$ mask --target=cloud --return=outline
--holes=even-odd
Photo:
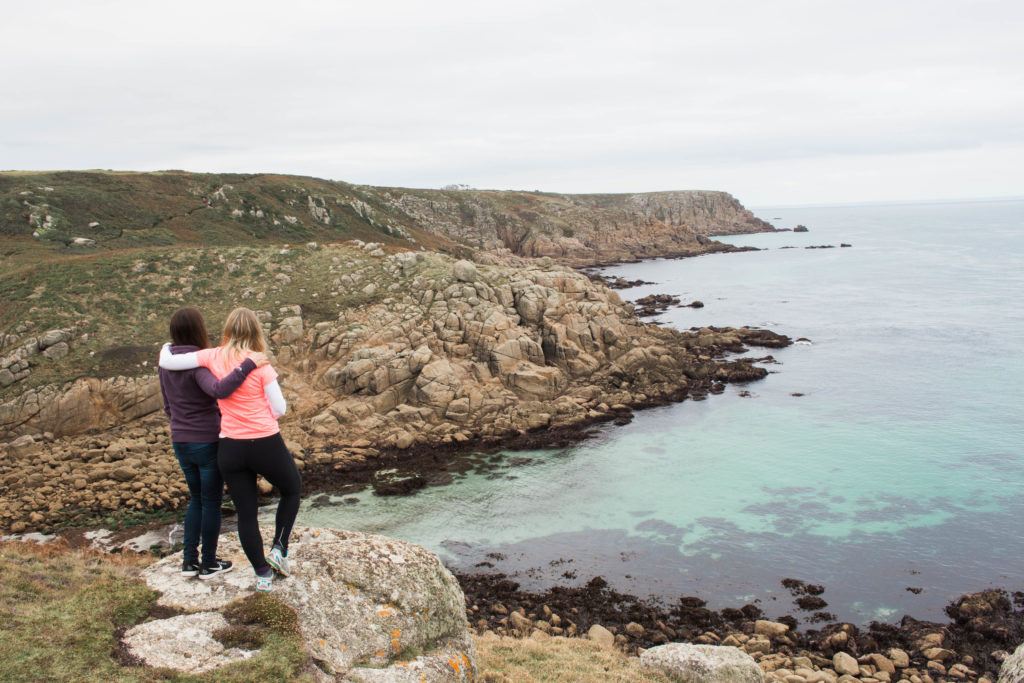
[[[653,2],[317,2],[299,0],[290,3],[182,2],[167,6],[122,1],[24,3],[6,10],[0,42],[6,96],[0,103],[0,166],[11,168],[112,168],[290,172],[390,185],[434,185],[460,181],[476,186],[601,192],[706,187],[729,190],[750,204],[1022,194],[1022,176],[1012,158],[1024,145],[1024,53],[1019,46],[1024,4],[1000,1],[815,2],[811,1],[693,3]]]

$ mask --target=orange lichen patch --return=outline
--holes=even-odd
[[[453,657],[448,660],[449,665],[457,674],[461,672],[462,664],[458,657]]]
[[[374,653],[375,658],[384,658],[388,655],[387,654],[384,650],[379,650]]]
[[[400,629],[395,629],[391,631],[391,644],[392,650],[396,653],[400,651],[401,649],[400,641],[401,631]]]
[[[377,616],[381,618],[388,618],[394,616],[395,612],[394,608],[389,605],[386,605],[377,609]]]

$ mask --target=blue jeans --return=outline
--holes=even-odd
[[[171,443],[183,472],[190,494],[184,521],[184,562],[195,563],[199,562],[198,549],[200,536],[202,541],[202,565],[211,566],[215,563],[217,545],[221,523],[221,504],[223,492],[223,481],[217,462],[218,443]]]

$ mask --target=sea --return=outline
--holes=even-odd
[[[780,582],[788,577],[824,586],[825,612],[835,619],[860,623],[897,620],[904,614],[943,621],[945,605],[963,593],[995,587],[1024,591],[1024,200],[757,208],[754,213],[778,227],[808,226],[808,233],[783,232],[721,237],[722,241],[759,250],[608,267],[605,273],[657,283],[619,292],[627,300],[658,292],[704,302],[704,308],[672,308],[653,320],[682,330],[705,326],[759,326],[807,341],[779,350],[751,349],[753,357],[774,356],[766,379],[745,385],[729,385],[724,394],[638,412],[631,424],[600,426],[592,438],[567,448],[458,456],[448,481],[406,497],[378,497],[368,489],[306,500],[298,523],[381,533],[425,545],[458,572],[504,572],[529,590],[584,583],[600,575],[617,590],[670,604],[684,596],[698,596],[717,609],[755,603],[771,616],[790,614],[809,621]]]

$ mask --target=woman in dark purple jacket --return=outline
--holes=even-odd
[[[232,394],[256,367],[268,364],[267,359],[259,354],[247,360],[220,381],[206,368],[182,371],[158,370],[165,411],[170,419],[172,446],[187,482],[190,496],[184,520],[184,550],[182,576],[207,579],[231,569],[233,563],[215,557],[220,530],[223,483],[217,461],[218,442],[220,433],[220,414],[215,400]],[[175,312],[170,321],[171,350],[174,354],[190,352],[209,347],[207,331],[201,314],[196,308],[186,307]],[[201,564],[198,552],[200,537],[202,542],[202,559]]]

